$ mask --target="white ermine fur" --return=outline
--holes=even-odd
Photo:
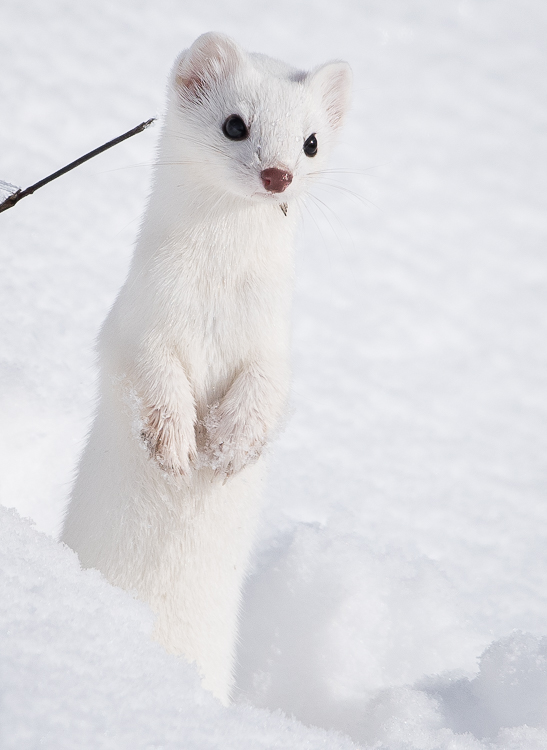
[[[206,687],[227,704],[231,690],[240,592],[255,528],[263,468],[260,454],[283,414],[289,383],[289,318],[292,288],[295,203],[322,169],[348,104],[351,75],[347,64],[333,61],[307,74],[263,55],[246,53],[224,35],[206,33],[178,58],[169,80],[169,97],[152,191],[127,280],[100,333],[100,402],[65,518],[62,540],[77,552],[83,566],[98,568],[109,581],[135,593],[157,613],[154,636],[169,651],[196,662]],[[305,153],[314,148],[309,136],[316,135],[317,154]]]

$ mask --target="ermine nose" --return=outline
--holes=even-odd
[[[265,188],[267,191],[275,193],[281,193],[292,183],[292,173],[276,168],[269,168],[261,171],[261,178]]]

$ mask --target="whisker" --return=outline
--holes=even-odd
[[[191,160],[178,160],[170,162],[158,161],[126,165],[98,172],[95,174],[105,174],[128,169],[158,166],[176,166],[190,164],[203,164],[206,162]]]
[[[327,248],[327,244],[324,235],[320,226],[312,212],[305,198],[298,198],[297,202],[299,206],[301,220],[303,216],[302,208],[305,208],[315,225],[321,236],[325,249]]]
[[[332,232],[336,239],[340,250],[343,250],[343,245],[337,232],[325,211],[321,210],[321,205],[324,209],[328,209],[334,216],[337,220],[344,228],[349,237],[349,233],[346,227],[345,227],[331,207],[315,195],[309,192],[308,197],[314,201],[330,227]]]
[[[365,197],[360,195],[344,185],[338,184],[324,180],[322,183],[317,183],[316,187],[328,188],[328,187],[342,191],[354,198],[364,205],[367,204],[371,205],[379,211],[382,211],[382,209],[369,199]]]
[[[337,169],[324,169],[311,172],[307,173],[312,175],[331,174],[350,174],[372,176],[367,174],[371,170],[380,168],[386,165],[375,165],[370,167],[360,170],[341,168]]]
[[[226,153],[221,149],[217,146],[209,141],[204,141],[200,139],[195,137],[191,137],[187,135],[183,135],[179,132],[166,130],[166,133],[170,135],[171,139],[180,140],[187,143],[192,143],[201,146],[205,149],[214,151],[226,157]]]
[[[320,225],[316,219],[306,199],[309,196],[304,196],[298,199],[297,199],[299,206],[301,219],[303,219],[302,207],[304,207],[314,223],[321,237],[321,242],[329,268],[330,269],[329,278],[333,277],[332,271],[331,246],[327,242],[326,238]],[[320,207],[317,208],[322,212]]]
[[[114,237],[117,237],[123,232],[131,225],[138,221],[142,218],[142,211],[141,213],[134,217],[122,227],[114,234]]]

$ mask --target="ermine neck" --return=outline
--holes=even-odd
[[[139,245],[139,251],[148,253],[169,246],[194,248],[205,254],[217,253],[220,248],[230,249],[240,257],[249,253],[256,253],[258,247],[268,256],[268,248],[272,253],[277,248],[283,248],[282,256],[291,250],[296,220],[296,212],[284,213],[278,203],[253,201],[220,191],[198,180],[194,170],[189,170],[169,164],[158,168],[155,178],[155,187],[143,223]],[[266,257],[260,253],[255,258]]]

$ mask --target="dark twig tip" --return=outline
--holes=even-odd
[[[129,131],[108,142],[86,154],[57,171],[34,184],[24,190],[19,189],[7,197],[0,205],[0,212],[4,211],[12,207],[20,200],[28,195],[30,195],[40,188],[83,163],[132,136],[143,131],[156,121],[156,117],[152,117]]]

